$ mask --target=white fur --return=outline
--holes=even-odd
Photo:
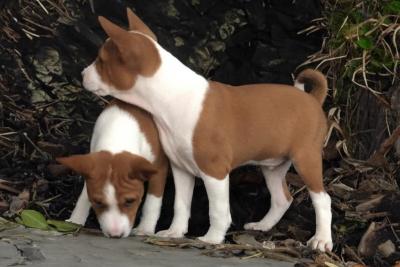
[[[304,84],[305,83],[301,83],[296,80],[295,81],[294,86],[302,91],[305,91]]]
[[[129,90],[119,91],[105,84],[95,75],[91,75],[90,71],[95,71],[94,67],[84,72],[84,85],[89,90],[96,93],[101,89],[108,94],[129,103],[137,105],[150,112],[153,116],[157,125],[163,147],[173,166],[173,171],[176,190],[173,222],[168,230],[157,233],[162,236],[181,237],[186,233],[188,220],[190,216],[190,208],[193,186],[193,175],[199,176],[203,179],[206,186],[210,205],[210,228],[206,235],[199,239],[213,243],[218,243],[223,241],[225,233],[231,221],[229,209],[229,186],[228,177],[223,180],[218,180],[201,172],[194,159],[192,143],[195,127],[203,107],[203,102],[209,89],[209,85],[206,79],[184,66],[181,62],[155,42],[149,38],[156,47],[161,58],[161,65],[152,77],[138,76],[135,85]],[[281,163],[282,159],[268,159],[261,162],[250,162],[268,166],[264,172],[276,179],[266,178],[271,191],[276,190],[272,195],[274,205],[263,220],[263,227],[270,228],[278,221],[290,204],[283,199],[282,180],[286,171],[268,172],[274,167]],[[316,237],[322,245],[326,241],[329,233],[321,234],[321,228],[330,228],[330,221],[325,218],[330,217],[325,213],[318,210],[317,215],[317,230]],[[301,90],[305,90],[303,86],[297,83],[295,86]],[[325,198],[317,198],[319,203]],[[277,179],[280,183],[280,189],[278,189]],[[326,223],[325,227],[320,225]]]
[[[95,65],[93,62],[92,64],[85,68],[82,72],[83,79],[82,84],[87,90],[91,91],[96,94],[102,96],[108,95],[110,91],[111,90],[107,84],[103,83],[102,82],[100,77],[96,69],[95,70]]]
[[[98,218],[99,223],[102,230],[105,235],[109,237],[127,237],[130,233],[132,226],[128,217],[126,214],[120,212],[120,211],[116,197],[115,190],[114,186],[110,183],[106,183],[104,190],[105,200],[105,204],[107,204],[107,208]]]
[[[171,237],[178,238],[182,237],[187,233],[188,229],[188,221],[190,217],[191,205],[194,186],[194,176],[187,172],[177,167],[172,163],[170,168],[172,169],[175,187],[174,214],[173,220],[169,229],[158,232],[157,235],[163,237]]]
[[[166,153],[172,162],[178,167],[184,169],[192,174],[199,175],[199,170],[193,156],[192,142],[194,130],[202,108],[202,104],[208,89],[208,82],[201,76],[197,74],[185,66],[169,53],[155,43],[159,51],[161,58],[161,65],[152,77],[145,77],[139,76],[134,87],[130,92],[119,92],[114,96],[129,103],[134,103],[141,106],[153,114],[156,123],[159,130],[162,145]]]
[[[260,165],[265,166],[269,168],[274,168],[280,165],[287,160],[283,158],[269,158],[271,159],[267,159],[260,161],[255,161],[253,160],[245,163],[241,165]]]
[[[262,169],[266,182],[269,191],[271,195],[271,204],[270,209],[266,215],[261,221],[245,224],[243,228],[250,230],[257,230],[268,231],[277,224],[289,207],[293,199],[288,200],[283,189],[282,183],[285,182],[285,176],[287,172],[291,165],[291,161],[287,161],[279,166],[274,168],[263,166]]]
[[[78,224],[83,225],[84,225],[88,217],[91,206],[91,204],[88,197],[86,186],[86,182],[85,181],[84,186],[73,211],[70,218],[67,221]]]
[[[142,210],[142,214],[143,214],[141,218],[140,223],[134,230],[135,235],[154,235],[157,222],[158,219],[160,215],[162,203],[162,197],[157,197],[149,193],[146,197]]]
[[[199,238],[202,241],[214,244],[218,244],[224,241],[226,232],[231,224],[231,219],[229,199],[229,174],[222,180],[207,175],[203,173],[200,177],[203,179],[204,183],[207,193],[209,201],[209,207],[210,227],[207,233],[203,236]]]
[[[317,193],[309,191],[315,211],[316,217],[316,232],[314,236],[307,243],[314,249],[318,249],[322,251],[328,250],[332,250],[333,245],[331,235],[331,222],[332,218],[331,207],[331,199],[326,192],[321,192]]]
[[[152,149],[147,139],[141,129],[136,119],[131,114],[115,105],[104,110],[97,119],[94,129],[91,141],[91,152],[97,152],[103,150],[108,151],[114,154],[126,151],[143,157],[152,162],[156,159],[152,151]]]

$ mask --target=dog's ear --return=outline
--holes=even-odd
[[[157,37],[156,36],[144,22],[129,8],[127,8],[127,15],[129,23],[129,29],[132,30],[138,31],[149,36],[150,37],[154,40],[157,41]]]
[[[153,164],[147,160],[143,158],[137,158],[137,159],[131,162],[131,168],[137,172],[135,173],[138,173],[140,179],[144,181],[148,181],[153,175],[157,173],[157,170]]]
[[[83,175],[88,176],[91,171],[93,170],[94,166],[94,164],[93,159],[91,154],[85,154],[83,155],[75,155],[67,157],[62,157],[56,158],[56,161],[76,172]]]
[[[111,39],[118,47],[122,52],[129,44],[128,32],[124,29],[115,24],[107,19],[99,15],[98,20],[103,29],[106,33]]]
[[[157,171],[156,167],[152,163],[146,159],[140,156],[125,151],[118,154],[116,154],[113,160],[113,169],[119,171],[123,176],[127,175],[131,179],[138,179],[144,181],[148,181]]]

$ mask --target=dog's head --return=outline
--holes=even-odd
[[[155,167],[148,161],[142,157],[126,152],[122,152],[114,155],[109,152],[103,151],[82,155],[74,155],[69,157],[57,158],[57,161],[64,165],[81,174],[85,177],[88,196],[104,234],[109,237],[128,237],[135,220],[138,208],[142,200],[144,192],[144,181],[148,180],[156,171]]]
[[[161,63],[161,59],[156,47],[156,36],[143,21],[141,21],[128,7],[127,12],[129,23],[129,31],[126,30],[116,25],[105,18],[100,16],[99,21],[102,27],[109,37],[104,43],[100,49],[96,60],[82,71],[83,81],[83,86],[88,90],[100,95],[113,95],[119,91],[127,91],[134,87],[138,75],[149,77],[153,75],[159,67]]]

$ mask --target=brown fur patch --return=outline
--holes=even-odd
[[[233,168],[251,160],[258,161],[271,158],[287,158],[293,160],[295,166],[308,166],[303,169],[315,169],[313,175],[303,173],[303,179],[307,180],[306,184],[313,188],[316,193],[322,190],[322,169],[315,165],[317,161],[322,161],[321,154],[324,139],[327,127],[325,116],[319,102],[314,97],[291,86],[272,84],[247,85],[234,87],[216,82],[210,82],[210,87],[203,105],[203,109],[195,129],[193,140],[194,154],[195,160],[202,171],[213,177],[220,179],[224,178]]]
[[[95,66],[103,82],[119,90],[127,90],[133,87],[138,75],[148,77],[153,75],[157,70],[161,63],[160,56],[153,42],[148,38],[139,33],[129,32],[119,27],[103,17],[99,17],[100,24],[111,39],[106,41],[100,49],[98,57],[95,62]]]

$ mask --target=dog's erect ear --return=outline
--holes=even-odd
[[[127,46],[129,46],[129,42],[128,33],[125,29],[122,28],[105,18],[99,15],[98,19],[103,29],[106,33],[111,39],[118,47],[120,51],[124,51]]]
[[[138,31],[149,36],[150,37],[154,40],[157,41],[157,37],[156,36],[144,22],[137,16],[134,13],[130,8],[127,8],[127,15],[129,23],[129,29],[131,30]]]
[[[91,154],[87,154],[83,155],[75,155],[67,157],[62,157],[56,158],[56,161],[67,167],[80,174],[87,176],[94,167],[93,159]]]

